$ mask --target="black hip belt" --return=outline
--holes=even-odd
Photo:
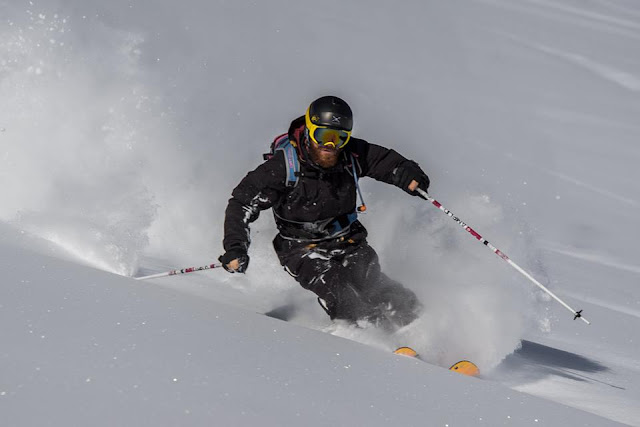
[[[303,222],[288,220],[281,217],[274,211],[274,215],[279,232],[283,238],[292,240],[315,241],[321,241],[340,237],[349,233],[351,226],[358,218],[357,212],[341,215],[337,217],[313,222]]]

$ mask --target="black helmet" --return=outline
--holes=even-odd
[[[332,96],[325,96],[312,102],[305,114],[305,133],[307,142],[312,141],[318,145],[328,146],[331,145],[336,148],[341,149],[350,141],[353,124],[353,118],[351,109],[346,102],[339,98]]]
[[[348,104],[343,100],[334,96],[324,96],[313,101],[310,105],[307,111],[306,118],[309,122],[316,126],[324,126],[336,129],[344,130],[350,132],[353,127],[353,116],[352,111]]]

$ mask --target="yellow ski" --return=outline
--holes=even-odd
[[[478,376],[480,372],[478,367],[473,363],[466,360],[462,360],[453,365],[448,369],[454,372],[469,376]],[[409,347],[400,347],[394,351],[394,354],[417,358],[419,359],[418,354],[416,351]]]

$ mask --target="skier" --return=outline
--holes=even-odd
[[[419,196],[415,188],[428,189],[429,178],[416,162],[407,159],[394,151],[352,136],[353,118],[351,109],[346,102],[336,96],[324,96],[312,102],[304,115],[293,120],[285,136],[290,144],[289,150],[275,150],[270,158],[248,174],[233,191],[226,210],[223,246],[226,253],[218,258],[226,270],[232,273],[244,273],[249,266],[250,223],[257,219],[260,211],[272,208],[279,232],[272,243],[282,266],[302,287],[315,293],[319,302],[331,319],[342,319],[356,323],[365,321],[388,330],[394,330],[411,322],[417,317],[421,305],[414,293],[382,273],[377,254],[367,242],[367,231],[357,218],[357,212],[365,209],[364,204],[356,209],[359,178],[368,177],[397,186],[413,196]]]

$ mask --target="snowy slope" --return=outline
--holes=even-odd
[[[593,426],[614,425],[604,419],[515,391],[495,383],[469,378],[411,359],[389,354],[326,334],[214,302],[107,273],[16,247],[14,232],[2,226],[3,238],[0,247],[0,267],[4,273],[0,321],[4,326],[0,332],[2,371],[0,382],[0,407],[5,425],[25,426],[36,425],[346,425],[424,425],[560,425],[569,418],[578,425]]]
[[[25,319],[2,329],[3,341],[16,343],[2,352],[8,365],[5,398],[32,380],[31,394],[13,394],[15,424],[38,393],[63,387],[66,392],[50,402],[52,408],[68,406],[69,397],[84,396],[91,375],[130,378],[136,371],[152,384],[166,376],[162,364],[189,366],[184,354],[171,353],[181,346],[233,341],[240,327],[250,331],[242,346],[273,346],[275,361],[248,357],[199,362],[210,375],[229,375],[241,384],[255,385],[257,367],[285,372],[281,354],[302,352],[333,379],[348,378],[326,354],[353,351],[356,359],[410,371],[415,394],[407,393],[410,407],[437,423],[455,420],[464,425],[481,418],[472,404],[452,420],[445,393],[422,392],[426,383],[447,387],[450,377],[436,369],[387,357],[385,352],[397,344],[373,332],[328,325],[318,305],[280,269],[269,244],[276,230],[268,213],[254,225],[251,270],[242,278],[217,271],[142,284],[85,267],[128,276],[209,263],[221,252],[222,215],[232,187],[258,163],[269,142],[316,97],[330,92],[346,98],[356,113],[356,135],[391,147],[421,163],[432,179],[431,194],[590,319],[591,327],[571,320],[570,313],[549,299],[428,204],[379,183],[362,180],[370,213],[362,219],[388,273],[416,291],[426,306],[420,322],[402,338],[432,363],[443,367],[464,356],[479,362],[486,377],[480,385],[455,379],[470,398],[482,403],[494,420],[529,415],[559,423],[565,409],[530,398],[513,413],[497,404],[510,388],[623,423],[640,426],[640,363],[634,351],[640,340],[637,251],[640,192],[637,182],[640,99],[640,5],[632,0],[495,0],[376,2],[301,2],[189,1],[185,5],[154,1],[0,1],[0,217],[4,239],[2,262],[11,272],[2,288],[2,317]],[[29,307],[45,322],[57,296],[80,302],[75,315],[83,319],[98,308],[89,303],[94,292],[101,296],[101,320],[93,329],[101,336],[97,351],[141,345],[148,337],[140,325],[119,333],[112,323],[145,321],[129,310],[141,309],[162,324],[186,341],[153,340],[142,357],[126,365],[95,363],[84,345],[92,334],[67,318],[58,319],[44,335],[47,350],[61,356],[47,366],[61,370],[58,377],[33,374],[42,359],[33,359]],[[88,396],[86,418],[104,411],[95,405],[117,399],[112,393],[170,411],[180,407],[157,402],[193,398],[199,388],[178,381],[147,395],[113,385]],[[247,404],[254,414],[269,414],[271,424],[293,422],[272,406],[286,395],[278,388],[267,405]],[[266,312],[287,302],[296,309],[287,325],[248,313]],[[299,394],[310,392],[301,369],[287,374]],[[56,273],[37,269],[38,286],[19,288],[39,264],[55,266]],[[373,415],[367,411],[355,414],[341,406],[334,419],[346,422]],[[387,403],[384,413],[394,420],[404,416],[404,403]],[[241,407],[239,400],[214,412],[234,420]],[[330,412],[329,398],[317,397],[305,403],[318,411]],[[372,377],[353,375],[352,388],[371,390]],[[231,320],[222,327],[208,315],[222,309]],[[603,426],[603,419],[572,412],[571,417]],[[135,405],[110,415],[131,421]],[[20,230],[54,243],[48,246],[10,230]],[[369,394],[350,393],[365,407]],[[69,342],[69,330],[85,338]],[[271,339],[272,328],[287,336]],[[141,295],[129,307],[131,292]],[[343,390],[319,388],[333,395]]]

